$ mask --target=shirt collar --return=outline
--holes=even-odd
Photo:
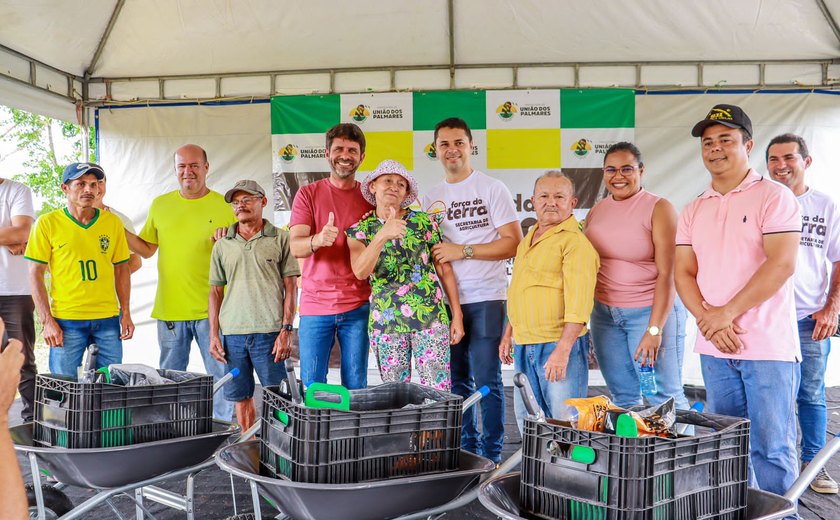
[[[762,176],[757,173],[754,169],[750,168],[741,183],[728,193],[744,191],[749,189],[758,182],[765,180]],[[711,185],[701,194],[700,198],[704,198],[719,197],[724,195],[716,191]]]
[[[579,223],[573,214],[571,216],[560,223],[553,226],[542,234],[539,240],[541,240],[547,236],[566,231],[580,230]],[[538,226],[534,225],[528,234],[531,236],[536,232]]]
[[[259,236],[274,237],[278,236],[277,228],[267,220],[263,218],[263,227]],[[237,236],[238,222],[237,222],[230,225],[227,232],[225,236],[226,239],[233,239]]]

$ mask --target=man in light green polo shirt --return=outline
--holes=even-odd
[[[225,399],[234,402],[237,420],[244,430],[255,422],[256,410],[253,397],[255,384],[253,374],[255,369],[263,386],[278,385],[286,376],[283,362],[290,355],[290,339],[296,304],[297,278],[300,274],[298,262],[289,250],[289,232],[278,229],[262,217],[263,208],[268,204],[265,192],[254,180],[243,180],[236,183],[224,196],[233,208],[238,222],[229,227],[227,234],[214,245],[211,257],[209,306],[210,352],[217,360],[227,363],[227,371],[237,367],[241,374],[225,386]]]

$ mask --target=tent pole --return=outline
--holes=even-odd
[[[90,77],[93,73],[111,33],[114,27],[126,0],[118,0],[113,10],[105,30],[99,42],[92,59],[85,73],[86,77]]]
[[[819,8],[838,41],[840,43],[840,28],[837,23],[832,16],[830,11],[826,5],[824,0],[815,0]]]
[[[455,89],[455,40],[454,42],[455,34],[454,9],[454,0],[448,0],[447,4],[448,8],[449,56],[450,88],[451,89]]]

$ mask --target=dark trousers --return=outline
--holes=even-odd
[[[500,463],[504,437],[505,410],[504,403],[504,392],[498,348],[505,326],[505,301],[486,301],[461,305],[464,322],[465,336],[459,343],[450,347],[451,360],[452,392],[465,398],[469,396],[482,386],[487,386],[490,391],[476,406],[464,412],[462,432],[462,448]],[[479,405],[481,409],[482,423],[482,431],[479,435],[475,410]]]
[[[35,380],[37,372],[34,353],[35,334],[34,315],[34,305],[32,297],[28,295],[14,295],[10,296],[0,296],[0,316],[4,320],[10,339],[19,339],[23,344],[23,351],[25,358],[21,373],[19,389],[23,406],[21,416],[24,422],[32,422],[34,414]]]

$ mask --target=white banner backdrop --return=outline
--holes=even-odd
[[[177,188],[172,161],[173,150],[184,143],[194,143],[206,148],[211,167],[207,182],[212,189],[223,192],[239,179],[252,178],[268,190],[272,184],[270,106],[266,103],[241,105],[153,107],[125,108],[99,111],[100,157],[109,179],[106,203],[129,215],[139,229],[145,220],[152,198]],[[835,196],[840,192],[840,178],[836,173],[840,160],[840,96],[819,93],[708,94],[640,95],[636,97],[636,142],[643,152],[646,168],[644,183],[647,189],[671,200],[679,209],[704,190],[710,180],[700,158],[699,140],[690,136],[690,129],[716,103],[731,103],[741,105],[753,120],[756,144],[752,154],[752,164],[761,174],[766,172],[764,157],[767,142],[775,135],[786,132],[800,133],[807,141],[814,161],[807,175],[808,185]],[[157,281],[156,258],[151,258],[132,278],[132,314],[138,327],[134,338],[124,344],[125,361],[157,365],[159,352],[154,321],[149,317]],[[686,355],[684,377],[685,383],[702,384],[697,356]],[[840,356],[830,356],[827,385],[840,385]],[[203,370],[200,358],[194,348],[190,369]],[[687,353],[693,351],[693,323],[686,341]],[[600,382],[600,374],[592,373],[592,384]],[[271,219],[272,199],[265,214]]]

